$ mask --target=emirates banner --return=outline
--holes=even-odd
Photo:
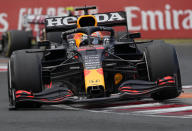
[[[127,20],[128,26],[129,31],[134,32],[142,32],[142,38],[192,38],[192,1],[190,0],[129,0],[5,0],[0,0],[0,34],[8,30],[22,29],[23,16],[28,14],[37,15],[62,16],[68,16],[71,12],[75,15],[81,15],[84,13],[81,11],[75,11],[74,8],[82,6],[93,6],[93,5],[97,6],[97,10],[90,10],[90,13],[94,14],[97,13],[113,12],[120,11],[125,11]],[[39,30],[39,24],[32,27],[35,33]]]

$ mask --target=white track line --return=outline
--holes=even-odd
[[[79,108],[75,108],[70,106],[64,105],[49,105],[52,107],[60,108],[60,109],[73,110],[81,110]]]
[[[188,89],[192,88],[192,85],[186,85],[181,87],[184,89]]]
[[[185,119],[191,119],[192,117],[192,115],[177,116],[162,115],[152,114],[143,114],[139,113],[127,112],[116,112],[104,110],[98,110],[100,111],[94,110],[89,110],[91,109],[87,110],[85,109],[83,110],[88,111],[94,113],[100,113],[111,114],[109,113],[114,114],[121,115],[125,116],[123,115],[139,116],[151,117],[164,118],[175,118],[182,119],[180,118]]]
[[[114,107],[110,107],[104,108],[108,110],[121,109],[127,109],[134,108],[147,107],[153,107],[162,105],[164,104],[158,103],[151,103],[149,104],[145,104],[131,105],[120,106]]]
[[[7,65],[0,65],[0,69],[7,69]]]
[[[156,114],[165,113],[176,112],[183,111],[192,110],[192,106],[188,106],[184,107],[178,107],[174,108],[162,109],[153,110],[139,111],[132,112],[137,114],[139,114],[137,113],[148,114]]]

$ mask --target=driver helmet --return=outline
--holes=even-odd
[[[99,31],[92,33],[91,35],[93,38],[92,44],[99,44],[100,42],[101,39],[102,41],[103,37],[103,36],[101,32]]]
[[[77,33],[74,35],[74,39],[76,43],[76,46],[79,47],[82,41],[88,38],[86,34],[82,33]],[[98,31],[91,34],[91,35],[93,39],[92,44],[99,44],[100,40],[104,39],[103,38],[103,36],[101,32]]]
[[[74,39],[76,43],[76,46],[79,47],[82,41],[86,39],[87,39],[87,35],[83,33],[77,33],[74,35]]]

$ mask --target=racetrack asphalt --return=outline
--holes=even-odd
[[[192,100],[191,95],[192,89],[185,89],[184,97],[180,97],[175,99],[164,102],[155,102],[151,100],[145,100],[117,103],[114,105],[90,106],[92,107],[79,105],[67,106],[63,105],[55,106],[45,106],[40,109],[34,109],[11,111],[8,110],[7,82],[6,72],[0,72],[0,131],[12,131],[16,130],[29,131],[90,131],[98,131],[102,130],[109,131],[121,131],[125,130],[136,131],[138,130],[147,131],[151,130],[152,131],[172,130],[177,131],[192,131]],[[179,61],[181,70],[182,80],[183,85],[192,85],[192,59],[191,61],[192,53],[192,44],[177,44],[176,47],[178,54]],[[1,58],[0,63],[4,63],[8,60]],[[167,112],[168,110],[173,109],[179,112]],[[188,92],[189,96],[185,96]],[[191,110],[186,110],[187,107]],[[146,112],[150,110],[150,113]],[[157,114],[155,113],[160,112]]]

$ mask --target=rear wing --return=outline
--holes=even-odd
[[[21,28],[24,30],[31,30],[31,26],[29,25],[33,24],[36,25],[34,24],[39,25],[44,25],[45,23],[45,19],[49,17],[48,15],[24,15],[22,19]]]
[[[23,20],[24,23],[33,24],[45,24],[45,19],[49,17],[48,15],[24,15]]]
[[[68,16],[66,17],[50,17],[45,19],[45,27],[47,32],[64,31],[72,29],[77,28],[76,22],[78,18],[78,16]],[[117,26],[127,26],[127,24],[126,13],[122,11],[118,12],[113,12],[97,14],[93,15],[95,16],[97,20],[98,26],[110,26],[108,27]]]

